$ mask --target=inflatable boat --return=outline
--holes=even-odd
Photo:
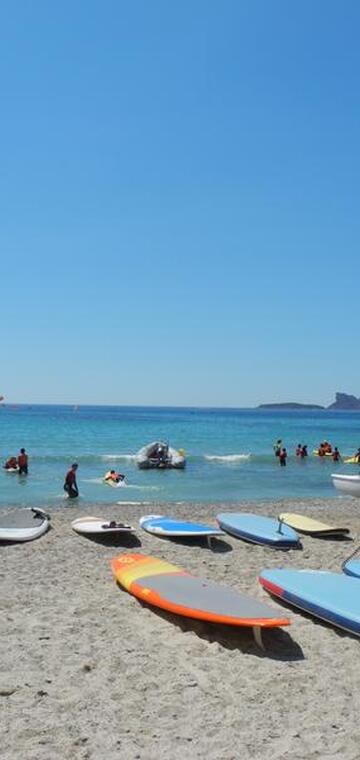
[[[136,455],[135,460],[140,469],[163,469],[170,468],[181,469],[185,467],[186,462],[184,452],[181,450],[178,451],[161,441],[157,441],[149,444],[140,449]]]

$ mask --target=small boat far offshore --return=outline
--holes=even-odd
[[[135,457],[135,461],[140,469],[167,469],[171,468],[178,469],[184,469],[186,462],[185,453],[182,449],[176,450],[165,443],[160,441],[155,441],[145,446],[139,450]]]

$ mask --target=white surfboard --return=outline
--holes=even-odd
[[[114,520],[108,520],[92,516],[86,516],[72,521],[72,526],[73,530],[80,534],[87,535],[106,535],[110,534],[133,533],[135,532],[135,528],[130,525]]]
[[[111,487],[116,488],[126,487],[125,479],[117,482],[110,479],[105,479],[104,477],[103,481],[105,484]]]
[[[43,510],[36,508],[28,508],[24,509],[13,510],[9,513],[0,516],[0,541],[23,542],[33,540],[39,537],[47,531],[49,527],[50,517]]]

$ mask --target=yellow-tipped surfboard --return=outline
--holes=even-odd
[[[130,593],[142,601],[172,613],[191,618],[216,623],[253,628],[256,642],[261,645],[261,629],[289,625],[289,619],[278,614],[276,610],[257,600],[225,586],[200,578],[196,578],[179,567],[157,558],[140,554],[123,554],[112,560],[111,565],[113,573],[118,583]]]
[[[345,536],[349,534],[349,530],[346,528],[338,526],[332,526],[304,515],[293,513],[283,513],[279,515],[279,520],[290,526],[300,533],[321,537],[332,536]]]

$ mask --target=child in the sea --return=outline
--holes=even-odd
[[[334,447],[334,449],[332,453],[332,458],[334,462],[336,462],[340,461],[341,457],[340,453],[338,449],[338,447]]]

